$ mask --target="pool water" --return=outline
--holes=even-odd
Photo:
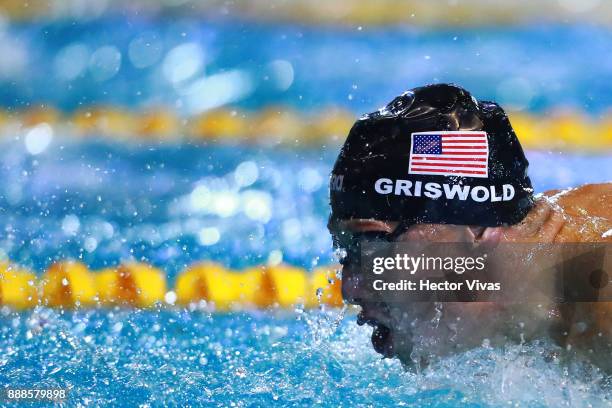
[[[393,405],[442,407],[453,406],[505,406],[509,401],[520,406],[610,406],[610,383],[593,368],[577,362],[566,367],[548,358],[551,344],[508,345],[505,349],[482,348],[446,358],[421,374],[405,372],[397,360],[381,360],[369,343],[371,329],[357,326],[353,311],[329,310],[257,311],[228,314],[173,309],[143,310],[110,309],[63,311],[43,308],[17,313],[0,308],[0,383],[18,386],[54,386],[70,388],[69,405],[97,406],[105,404],[124,405],[310,406]],[[5,233],[0,241],[0,254],[39,273],[56,259],[78,258],[94,269],[131,259],[146,261],[166,270],[171,286],[178,272],[193,262],[207,258],[237,269],[270,261],[282,261],[308,268],[333,262],[330,238],[326,231],[328,173],[339,148],[291,150],[252,146],[173,144],[119,144],[94,138],[80,142],[56,136],[45,150],[35,156],[28,151],[20,134],[2,142],[0,176],[7,181],[0,186],[0,227]],[[529,152],[532,179],[538,191],[612,179],[612,156]]]
[[[342,319],[339,311],[302,313],[272,312],[220,315],[179,311],[133,311],[127,310],[62,312],[48,309],[40,309],[18,315],[2,312],[0,380],[3,384],[65,387],[69,389],[69,405],[96,406],[107,404],[126,406],[193,405],[220,406],[338,406],[371,405],[442,407],[463,406],[506,406],[509,402],[521,406],[608,406],[611,397],[601,384],[601,375],[590,367],[576,364],[567,368],[546,358],[552,346],[547,344],[515,345],[500,349],[479,349],[448,358],[421,374],[405,372],[397,360],[381,360],[369,344],[369,330],[356,326],[353,317]]]

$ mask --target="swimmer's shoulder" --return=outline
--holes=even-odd
[[[611,219],[612,215],[612,183],[603,183],[599,184],[587,184],[577,187],[564,190],[554,190],[548,191],[542,194],[552,202],[558,204],[568,214],[573,215],[601,217]]]
[[[562,211],[567,221],[565,226],[559,233],[556,241],[575,242],[612,242],[612,196],[612,183],[601,183],[599,184],[587,184],[577,187],[564,190],[553,190],[545,192],[543,196],[552,204]]]

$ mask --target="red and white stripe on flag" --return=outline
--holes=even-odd
[[[433,131],[429,132],[416,132],[411,135],[411,149],[409,163],[409,174],[453,176],[463,176],[483,178],[488,178],[488,161],[489,151],[487,135],[485,131]]]

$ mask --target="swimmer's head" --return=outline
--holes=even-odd
[[[382,109],[362,117],[353,126],[336,161],[330,180],[330,198],[333,219],[373,219],[391,221],[403,221],[410,224],[425,223],[490,226],[510,225],[521,222],[534,204],[532,184],[527,174],[528,162],[506,115],[500,106],[492,102],[478,101],[467,91],[455,85],[437,84],[412,89],[397,97]]]
[[[329,225],[336,247],[346,251],[342,257],[343,270],[342,287],[345,301],[363,306],[358,322],[373,325],[372,342],[376,350],[387,357],[399,356],[402,361],[409,362],[415,353],[414,346],[420,336],[426,339],[429,322],[436,319],[437,309],[426,303],[415,304],[409,311],[399,305],[372,301],[360,275],[359,262],[359,242],[372,239],[393,241],[422,240],[433,242],[464,242],[492,239],[497,227],[515,224],[523,220],[534,204],[532,185],[527,173],[528,161],[504,111],[496,103],[479,101],[462,88],[452,85],[441,84],[416,88],[402,94],[378,111],[364,116],[354,124],[335,164],[330,180],[330,197],[332,212]]]

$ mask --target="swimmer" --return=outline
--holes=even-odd
[[[432,302],[394,303],[372,300],[370,287],[364,284],[355,247],[359,242],[380,239],[391,241],[497,243],[537,243],[612,242],[612,183],[586,185],[562,191],[557,190],[535,195],[527,173],[528,161],[504,111],[495,103],[475,100],[465,89],[452,85],[441,84],[416,88],[401,95],[379,111],[364,116],[354,124],[334,166],[330,180],[331,213],[329,227],[336,246],[342,253],[342,291],[346,302],[362,306],[357,323],[373,326],[372,343],[376,351],[388,358],[397,357],[406,365],[426,365],[438,356],[487,344],[496,345],[548,337],[567,350],[581,350],[607,371],[612,370],[612,302],[555,303],[540,305],[518,302],[512,305],[489,302]],[[520,268],[513,271],[512,279],[523,279]],[[602,287],[609,298],[612,282]]]

